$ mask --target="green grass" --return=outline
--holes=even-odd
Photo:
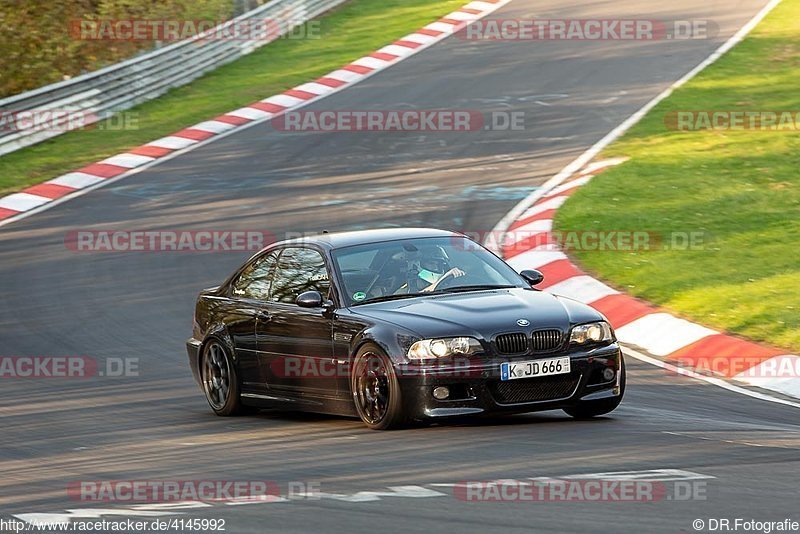
[[[676,110],[800,110],[800,0],[785,0],[737,47],[650,112],[645,119],[604,152],[604,157],[629,156],[631,160],[602,174],[580,190],[559,210],[555,224],[561,230],[595,229],[644,230],[659,232],[700,231],[709,238],[701,250],[657,250],[642,252],[579,252],[574,256],[583,267],[621,289],[655,303],[697,322],[796,351],[800,350],[800,242],[800,152],[800,131],[780,132],[754,131],[670,131],[664,124],[665,113]]]
[[[137,119],[137,129],[112,130],[96,128],[70,132],[48,141],[23,149],[0,158],[0,194],[18,190],[172,133],[180,129],[267,97],[321,76],[412,32],[463,5],[465,0],[353,0],[321,19],[320,39],[278,40],[235,62],[218,69],[186,86],[173,90],[160,98],[129,110]]]

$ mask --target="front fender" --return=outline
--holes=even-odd
[[[409,330],[404,329],[394,325],[386,325],[379,324],[368,327],[354,336],[351,345],[351,357],[354,357],[357,352],[367,343],[372,343],[380,347],[391,360],[396,364],[402,364],[407,362],[406,354],[413,343],[420,339],[418,335]]]

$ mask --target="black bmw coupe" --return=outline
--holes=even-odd
[[[625,389],[625,365],[612,328],[599,312],[576,301],[535,290],[543,276],[536,270],[518,272],[492,253],[461,234],[431,229],[391,229],[329,234],[275,243],[256,254],[219,286],[202,291],[196,305],[192,337],[187,343],[190,366],[213,411],[220,416],[234,415],[258,408],[277,408],[356,416],[372,429],[389,429],[414,420],[493,413],[513,413],[561,409],[573,417],[586,418],[608,413],[620,405]]]

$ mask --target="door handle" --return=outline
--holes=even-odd
[[[257,311],[256,313],[256,317],[258,321],[264,322],[268,322],[272,319],[271,314],[265,311]]]

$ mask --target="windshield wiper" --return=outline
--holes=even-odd
[[[481,285],[469,285],[446,288],[439,290],[433,291],[434,294],[442,292],[443,293],[451,293],[486,290],[514,288],[518,286],[510,285],[504,285],[486,284]]]
[[[371,303],[388,301],[401,299],[408,298],[430,295],[432,293],[407,293],[403,294],[398,294],[386,295],[372,298],[354,303],[353,306]]]

